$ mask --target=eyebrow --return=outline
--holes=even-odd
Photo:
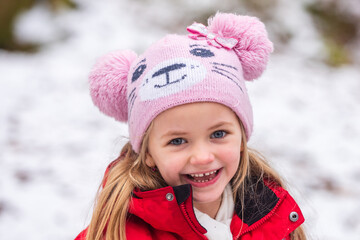
[[[230,122],[222,121],[218,123],[208,129],[209,130],[215,129],[220,127],[230,125],[228,126],[234,125]]]
[[[169,130],[171,131],[166,132],[165,134],[161,136],[161,139],[170,137],[175,136],[182,136],[186,134],[188,132],[178,131],[174,130],[176,131]]]

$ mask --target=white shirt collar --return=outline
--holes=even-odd
[[[228,184],[225,188],[223,193],[221,205],[215,218],[215,220],[206,214],[194,208],[195,214],[199,222],[208,232],[204,235],[210,240],[232,240],[233,238],[230,229],[230,225],[234,212],[234,203],[232,191],[230,184]]]

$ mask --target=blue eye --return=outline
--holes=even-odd
[[[210,137],[213,138],[221,138],[225,137],[227,133],[225,131],[221,130],[217,131],[214,131],[216,132],[212,133]]]
[[[203,57],[213,57],[214,55],[214,53],[207,49],[201,48],[196,48],[194,49],[193,49],[189,52],[192,54],[196,56]]]
[[[185,143],[185,140],[182,138],[174,138],[176,139],[172,139],[169,143],[169,144],[174,145],[180,145]]]

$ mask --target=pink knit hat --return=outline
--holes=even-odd
[[[226,105],[234,111],[243,123],[248,140],[253,129],[253,118],[252,109],[245,85],[245,80],[250,81],[260,76],[266,67],[269,55],[273,48],[272,44],[269,40],[264,26],[257,18],[246,16],[219,13],[209,20],[209,27],[196,23],[188,27],[190,34],[186,36],[176,35],[168,35],[154,44],[143,54],[138,57],[135,53],[129,50],[114,52],[106,55],[98,60],[89,76],[91,96],[95,105],[104,113],[120,121],[128,121],[129,127],[130,141],[135,152],[139,152],[144,133],[153,119],[162,112],[172,107],[193,102],[216,102]]]

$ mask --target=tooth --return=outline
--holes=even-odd
[[[203,174],[199,174],[199,177],[203,177],[205,175]]]
[[[212,173],[205,173],[205,176],[208,176]]]

